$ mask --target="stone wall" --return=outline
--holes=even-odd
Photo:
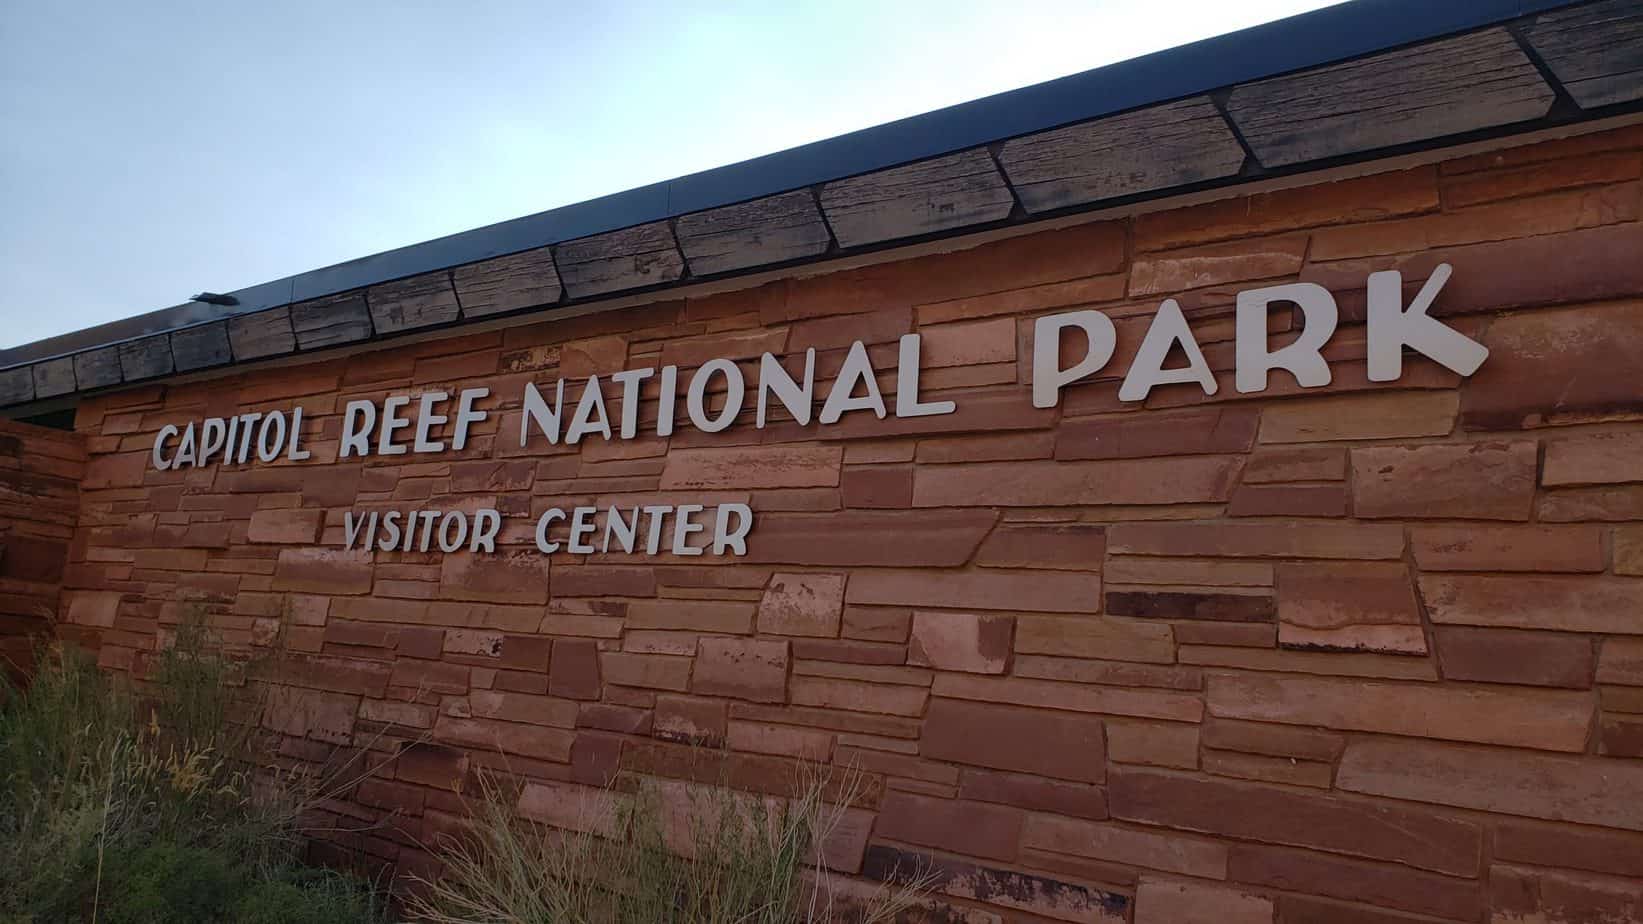
[[[79,508],[79,486],[87,461],[82,439],[77,434],[0,419],[0,671],[18,675],[29,666],[35,638],[50,632],[50,620],[58,610],[60,593]]]
[[[287,758],[307,762],[369,743],[381,772],[335,808],[350,821],[389,820],[349,843],[385,861],[418,862],[416,840],[450,828],[462,805],[451,786],[484,766],[527,776],[521,812],[564,822],[616,768],[783,792],[799,758],[861,768],[869,785],[827,851],[835,867],[871,878],[910,858],[935,865],[950,920],[1196,922],[1625,920],[1643,912],[1643,306],[1643,130],[1633,127],[1430,165],[1101,222],[723,294],[474,333],[225,378],[118,392],[82,403],[77,426],[90,443],[66,628],[112,668],[141,671],[184,605],[204,606],[232,645],[263,646],[284,630]],[[517,398],[524,382],[817,348],[824,381],[856,338],[889,370],[899,335],[923,334],[923,398],[958,401],[950,416],[880,420],[859,413],[823,430],[793,424],[519,450]],[[1033,317],[1094,305],[1116,320],[1120,375],[1163,297],[1178,298],[1223,385],[1212,399],[1193,384],[1158,387],[1142,405],[1121,403],[1110,375],[1068,388],[1057,408],[1034,409],[1028,382]],[[748,502],[758,516],[745,558],[539,555],[531,516],[555,505]],[[1329,343],[1333,383],[1303,390],[1280,372],[1267,393],[1240,396],[1231,383],[1234,292],[1301,279],[1335,291],[1345,325]],[[1364,367],[1364,279],[1370,271],[1399,268],[1412,291],[1442,262],[1455,271],[1432,311],[1492,351],[1469,380],[1411,354],[1399,382],[1370,383]],[[343,401],[489,385],[494,411],[460,453],[337,461]],[[307,462],[155,472],[148,454],[161,425],[299,403],[306,412]],[[498,555],[341,551],[346,510],[498,507],[508,518]],[[689,742],[723,749],[706,761]]]

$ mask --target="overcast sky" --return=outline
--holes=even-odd
[[[228,291],[369,254],[747,158],[1328,5],[1324,0],[1086,0],[1082,2],[923,0],[731,3],[304,0],[174,2],[11,0],[0,8],[0,348],[179,303],[200,290]]]

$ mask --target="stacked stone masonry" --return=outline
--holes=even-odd
[[[286,646],[279,682],[285,760],[316,764],[364,747],[377,773],[331,809],[348,824],[381,821],[337,845],[412,870],[428,862],[418,845],[454,826],[482,768],[522,774],[521,813],[556,824],[585,822],[617,768],[678,784],[722,781],[779,797],[803,760],[859,769],[865,784],[822,856],[840,875],[871,880],[918,862],[938,873],[928,921],[1170,924],[1623,921],[1643,914],[1643,127],[1634,126],[1406,169],[1025,235],[941,254],[775,282],[753,289],[434,340],[205,381],[127,389],[83,401],[76,424],[88,450],[61,629],[111,669],[142,674],[187,608],[201,607],[233,646]],[[889,370],[899,335],[923,334],[923,398],[958,401],[950,416],[764,427],[519,450],[517,398],[523,383],[728,356],[746,362],[814,347],[824,382],[856,338]],[[1111,374],[1071,387],[1052,410],[1031,406],[1029,345],[1035,317],[1079,307],[1100,307],[1119,328],[1118,375],[1164,297],[1178,299],[1223,386],[1163,385],[1142,404],[1119,403]],[[747,502],[758,516],[745,558],[538,555],[531,516],[557,505]],[[1279,373],[1267,393],[1241,396],[1231,385],[1233,294],[1300,279],[1334,290],[1344,319],[1328,347],[1333,384],[1304,390]],[[1396,267],[1416,289],[1440,262],[1455,268],[1433,311],[1492,351],[1467,380],[1411,353],[1401,381],[1372,384],[1364,370],[1363,283],[1368,272]],[[344,401],[486,384],[499,404],[460,453],[336,461]],[[302,404],[308,462],[155,472],[148,451],[165,423]],[[344,511],[414,506],[510,513],[497,555],[342,551]],[[1273,315],[1274,338],[1292,335],[1293,318]]]
[[[0,675],[20,675],[30,667],[35,638],[48,628],[59,608],[61,588],[80,505],[79,488],[87,460],[82,440],[71,433],[0,419]]]

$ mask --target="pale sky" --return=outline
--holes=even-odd
[[[0,14],[0,348],[180,303],[199,290],[228,291],[358,257],[748,158],[1329,5],[1325,0],[1084,0],[848,0],[768,2],[547,2],[327,0],[152,2],[12,0]]]

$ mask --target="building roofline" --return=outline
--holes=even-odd
[[[1545,53],[1522,36],[1527,18],[1570,7],[1619,8],[1608,19],[1643,20],[1623,0],[1472,0],[1464,5],[1425,0],[1357,0],[709,170],[360,258],[229,292],[238,304],[212,305],[194,301],[0,351],[0,373],[353,291],[376,301],[373,286],[551,247],[557,266],[543,269],[553,276],[551,297],[534,306],[536,309],[724,274],[707,267],[702,273],[680,239],[657,245],[682,265],[662,278],[639,280],[640,286],[580,285],[567,263],[569,249],[556,246],[630,229],[672,236],[674,220],[748,202],[774,201],[780,194],[808,189],[816,192],[817,209],[830,186],[855,177],[867,180],[902,166],[969,152],[990,151],[1000,175],[997,184],[1015,203],[1006,215],[988,213],[960,226],[917,230],[926,237],[1033,219],[1094,205],[1094,199],[1055,209],[1036,208],[1022,196],[1022,182],[998,157],[1000,145],[1098,119],[1116,123],[1124,114],[1163,111],[1163,107],[1200,98],[1220,115],[1247,156],[1241,165],[1192,181],[1137,192],[1137,196],[1229,183],[1409,149],[1409,145],[1347,151],[1289,162],[1250,145],[1239,95],[1282,76],[1323,69],[1325,74],[1364,58],[1379,60],[1395,50],[1504,24],[1522,52],[1523,66],[1545,80],[1546,111],[1488,126],[1482,132],[1529,131],[1572,118],[1613,114],[1614,105],[1569,106],[1569,88],[1559,85]],[[27,397],[0,381],[0,407],[65,393],[61,386],[31,389]],[[880,241],[844,239],[833,226],[820,233],[831,236],[825,256],[871,248]],[[67,392],[134,381],[131,368],[109,381],[108,376],[70,383]],[[139,362],[136,379],[201,368],[177,362],[150,366],[147,375]],[[1460,125],[1441,135],[1447,144],[1480,137],[1478,126]],[[247,359],[225,342],[207,366]],[[1244,112],[1273,105],[1256,92]],[[744,268],[767,269],[794,260],[764,260]],[[367,337],[388,332],[379,322]],[[305,349],[298,334],[291,352]],[[1102,207],[1127,197],[1103,198]]]

